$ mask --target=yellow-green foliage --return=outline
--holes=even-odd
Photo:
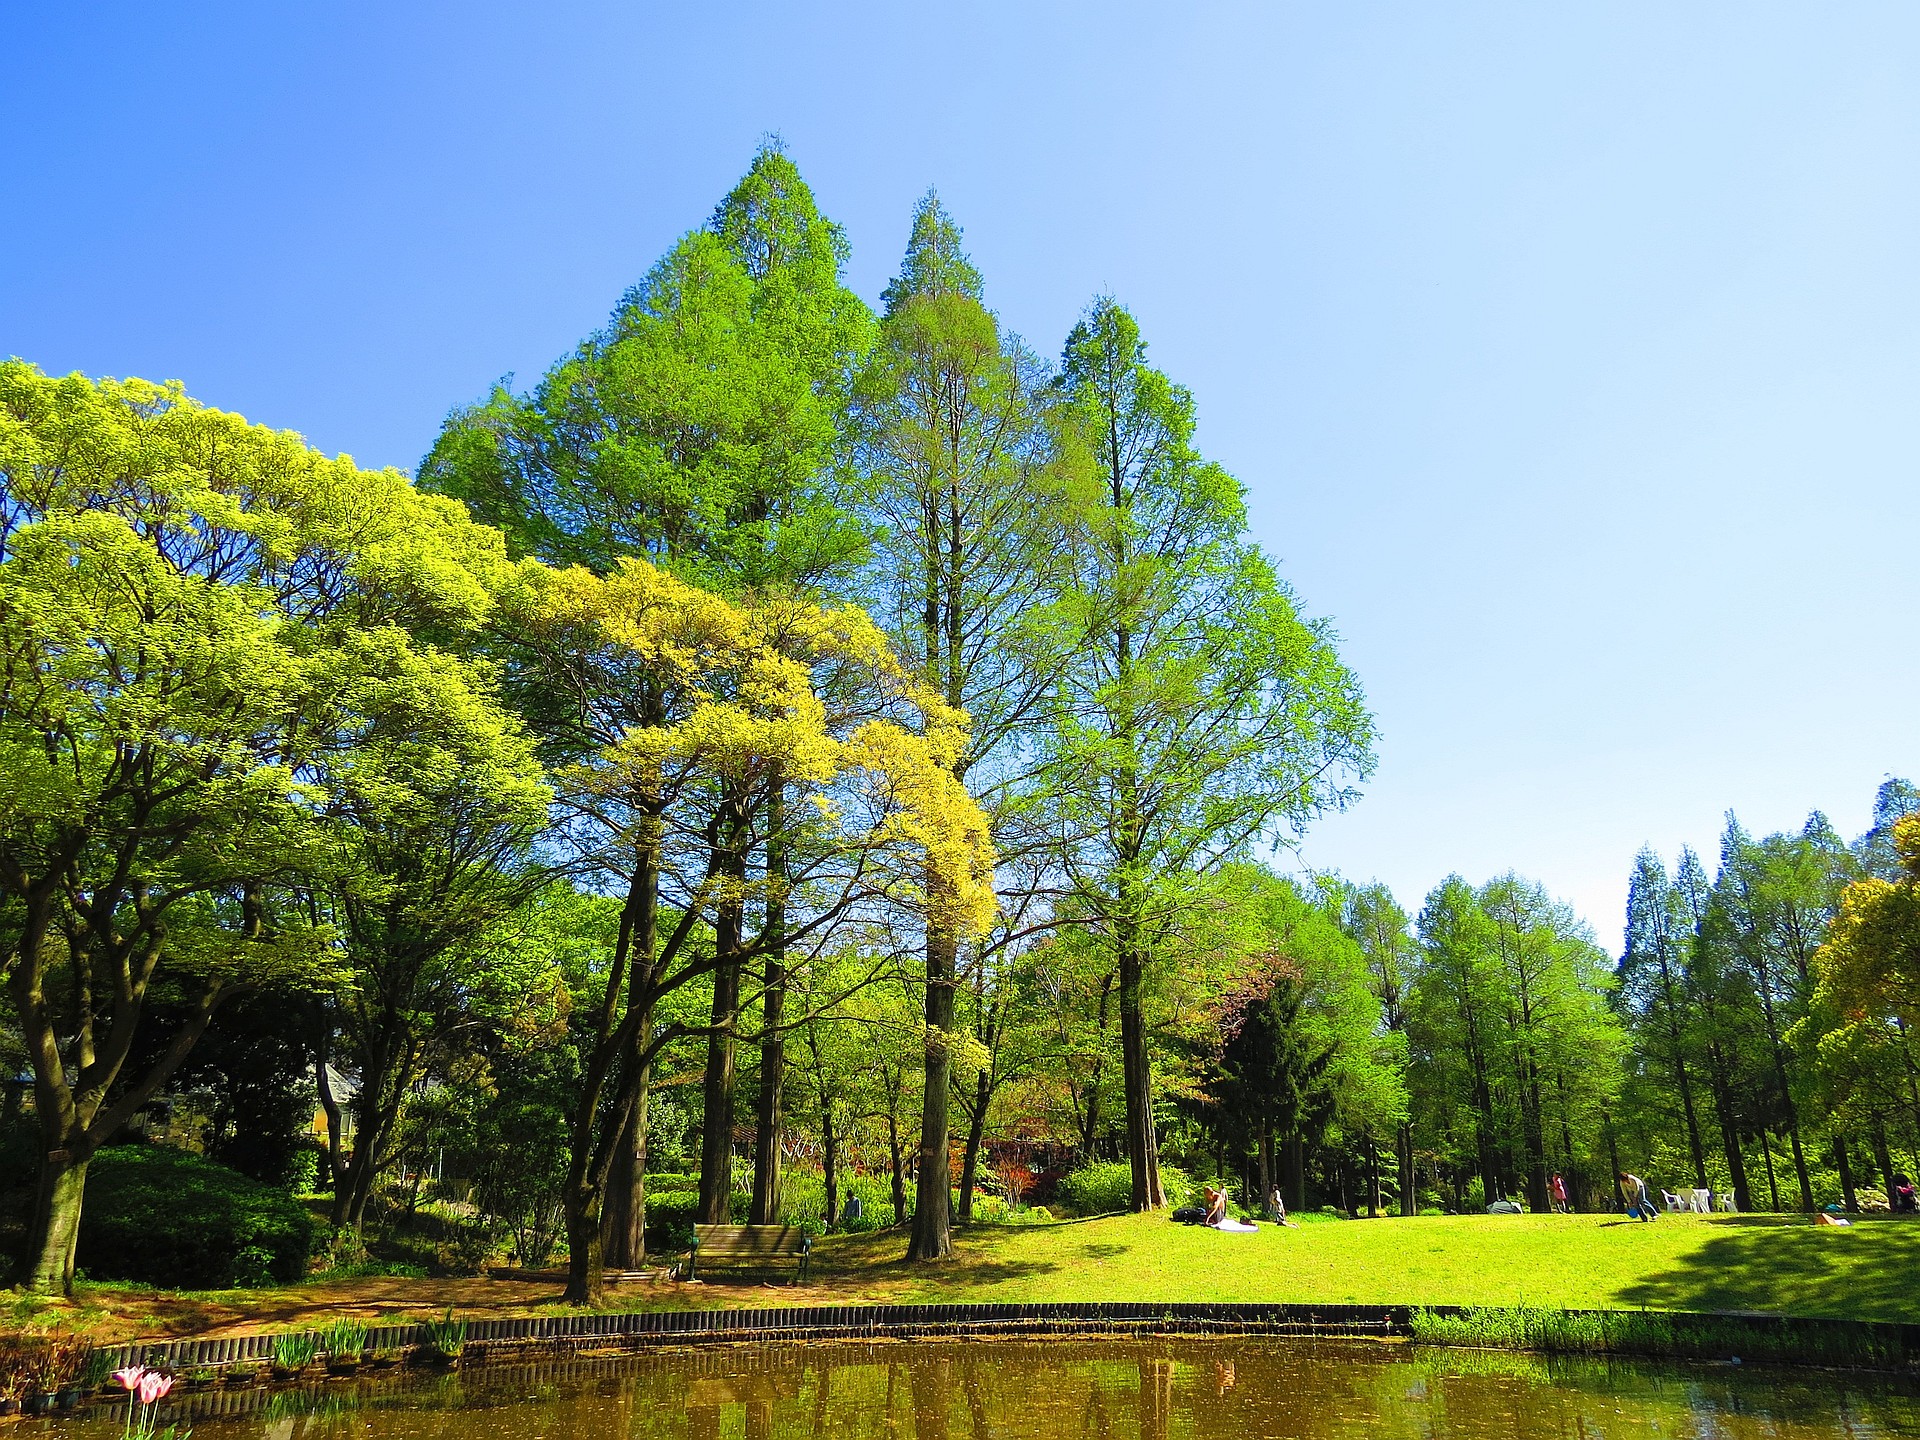
[[[1883,1024],[1897,1019],[1904,1028],[1920,1023],[1920,814],[1902,819],[1895,828],[1895,845],[1903,873],[1896,882],[1870,877],[1855,881],[1842,895],[1839,912],[1814,960],[1817,1000],[1832,1007],[1850,1023]]]
[[[824,609],[785,595],[730,602],[630,556],[602,576],[577,568],[556,571],[524,562],[512,619],[541,645],[571,658],[603,693],[629,689],[652,698],[638,713],[621,705],[588,721],[593,748],[555,776],[569,803],[601,814],[609,805],[643,816],[670,848],[677,824],[693,835],[704,827],[710,780],[750,792],[778,779],[800,793],[809,855],[845,855],[859,867],[860,885],[970,932],[985,928],[994,914],[993,853],[985,817],[951,771],[965,735],[965,718],[903,671],[881,631],[857,608]],[[727,882],[716,877],[706,887],[713,899]],[[815,863],[815,873],[848,874]]]

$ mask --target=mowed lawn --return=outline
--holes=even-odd
[[[849,1297],[915,1302],[1180,1301],[1296,1301],[1740,1310],[1891,1320],[1920,1317],[1920,1223],[1890,1219],[1861,1221],[1849,1229],[1815,1228],[1807,1217],[1667,1217],[1648,1224],[1611,1216],[1466,1216],[1314,1223],[1238,1236],[1173,1224],[1162,1216],[1128,1216],[1043,1227],[978,1229],[960,1234],[952,1261],[931,1270],[900,1264],[896,1236],[825,1241],[815,1252],[815,1286],[845,1290]]]
[[[982,1227],[957,1233],[954,1256],[934,1266],[906,1264],[901,1231],[818,1241],[809,1284],[707,1272],[697,1284],[658,1279],[610,1289],[608,1307],[615,1310],[755,1308],[770,1306],[934,1302],[1174,1301],[1340,1302],[1757,1311],[1881,1320],[1920,1318],[1920,1222],[1882,1218],[1843,1229],[1815,1228],[1807,1217],[1667,1217],[1648,1225],[1612,1216],[1472,1216],[1310,1223],[1238,1236],[1173,1224],[1162,1215],[1116,1217],[1032,1227]],[[531,1279],[319,1278],[298,1286],[188,1294],[109,1284],[84,1285],[77,1306],[47,1307],[15,1295],[13,1321],[67,1317],[105,1339],[244,1333],[264,1329],[313,1327],[342,1314],[384,1324],[424,1319],[449,1307],[472,1318],[569,1314],[561,1274]]]

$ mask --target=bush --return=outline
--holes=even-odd
[[[1068,1213],[1084,1216],[1128,1211],[1132,1200],[1132,1174],[1128,1161],[1095,1162],[1061,1178],[1055,1188],[1055,1198]],[[1177,1167],[1163,1163],[1160,1167],[1162,1187],[1171,1208],[1200,1203],[1200,1185]],[[1231,1204],[1234,1186],[1214,1180],[1217,1187],[1226,1189]]]
[[[304,1276],[315,1241],[315,1225],[308,1211],[279,1186],[268,1186],[187,1152],[157,1145],[133,1145],[102,1150],[91,1163],[76,1260],[93,1278],[137,1281],[170,1288],[223,1288],[238,1283],[293,1282]]]
[[[842,1172],[838,1177],[837,1187],[840,1212],[836,1227],[844,1233],[859,1233],[891,1226],[894,1222],[890,1177],[882,1175],[852,1175]],[[824,1174],[816,1169],[790,1173],[783,1181],[781,1223],[799,1227],[813,1234],[825,1233],[825,1197]],[[845,1218],[845,1207],[850,1197],[858,1194],[864,1211],[860,1220],[849,1225]],[[976,1206],[982,1197],[976,1192]]]
[[[1132,1186],[1131,1165],[1127,1162],[1096,1162],[1069,1173],[1057,1183],[1056,1199],[1075,1214],[1092,1215],[1128,1210],[1131,1206]]]
[[[500,1248],[500,1235],[495,1226],[487,1220],[472,1220],[447,1225],[443,1239],[433,1249],[433,1268],[440,1274],[450,1276],[476,1276]]]

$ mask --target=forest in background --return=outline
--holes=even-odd
[[[1319,815],[1354,802],[1372,768],[1373,722],[1335,643],[1248,537],[1240,484],[1194,449],[1194,397],[1151,365],[1135,319],[1111,296],[1092,301],[1050,364],[999,325],[955,225],[929,193],[877,312],[843,286],[846,245],[784,152],[775,147],[539,383],[454,410],[415,476],[367,471],[149,382],[47,377],[18,359],[0,369],[0,1063],[33,1080],[7,1088],[22,1280],[39,1291],[71,1287],[94,1159],[135,1137],[167,1138],[267,1184],[325,1193],[340,1255],[393,1215],[441,1206],[453,1257],[566,1258],[578,1301],[695,1219],[900,1228],[910,1257],[939,1259],[955,1224],[1180,1202],[1201,1176],[1350,1215],[1476,1209],[1506,1196],[1543,1210],[1556,1171],[1581,1209],[1612,1208],[1614,1171],[1729,1192],[1741,1210],[1884,1204],[1895,1173],[1920,1170],[1920,1086],[1911,1039],[1920,794],[1889,780],[1868,833],[1848,843],[1818,814],[1798,833],[1753,838],[1730,817],[1718,859],[1637,857],[1619,961],[1562,902],[1518,874],[1441,883],[1411,915],[1383,885],[1283,877],[1269,863]]]

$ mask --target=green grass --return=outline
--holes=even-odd
[[[1814,1228],[1805,1217],[1667,1217],[1649,1225],[1610,1216],[1466,1216],[1356,1221],[1234,1235],[1172,1224],[1162,1216],[1128,1216],[1043,1227],[977,1229],[959,1234],[953,1260],[937,1267],[910,1267],[897,1260],[904,1241],[894,1234],[828,1239],[815,1247],[815,1283],[859,1299],[911,1302],[1186,1301],[1348,1302],[1508,1307],[1745,1310],[1858,1319],[1905,1320],[1920,1282],[1920,1223],[1891,1219],[1861,1222],[1849,1229]]]

